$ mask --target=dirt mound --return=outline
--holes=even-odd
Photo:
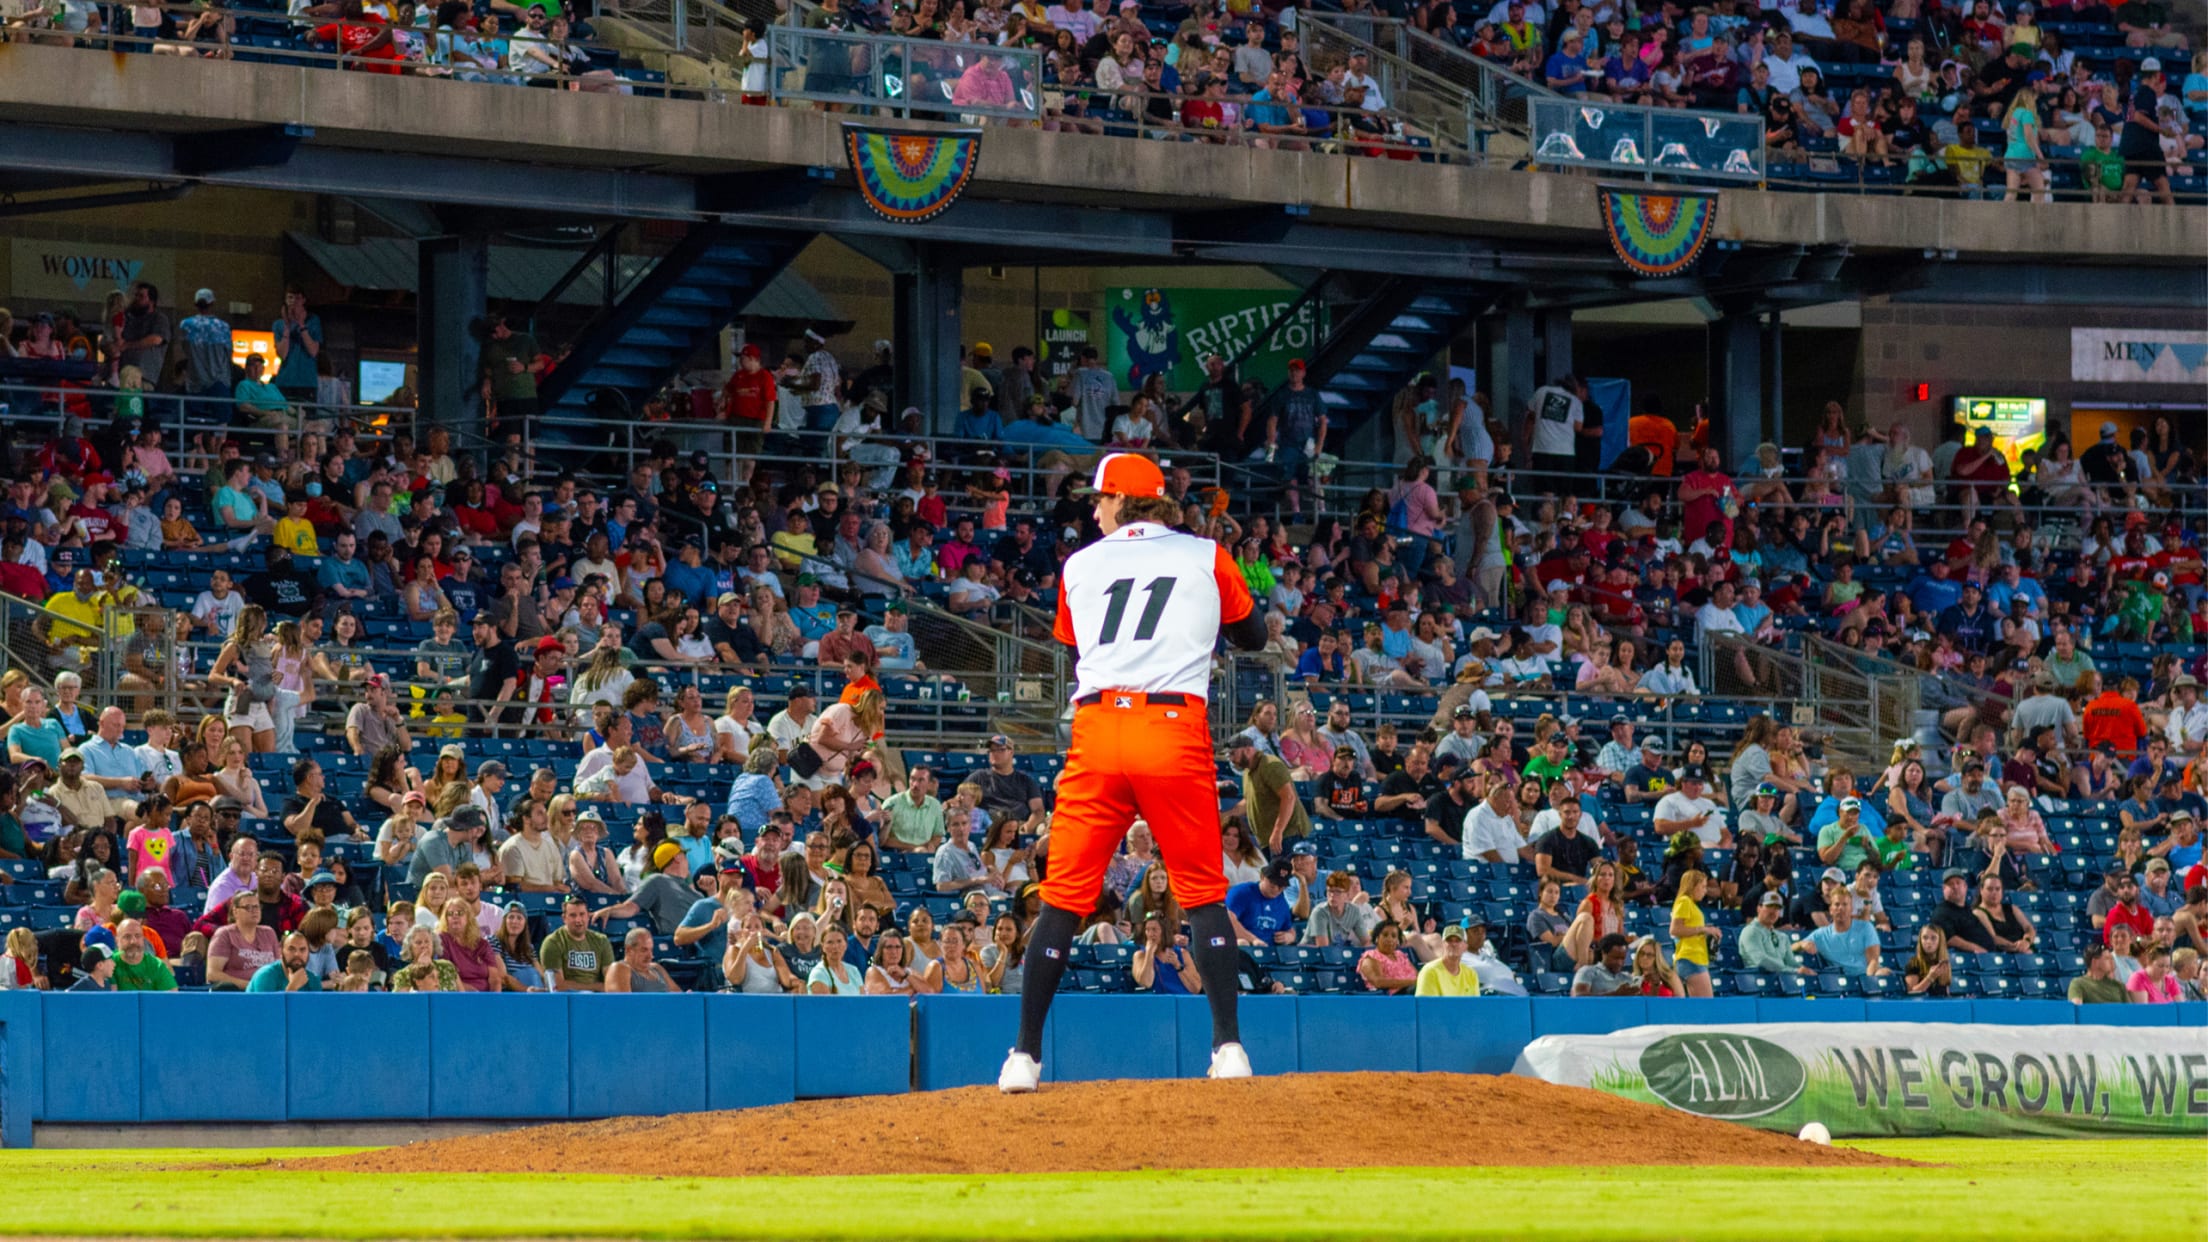
[[[1907,1163],[1829,1147],[1530,1078],[1432,1073],[1347,1073],[1274,1076],[1235,1081],[1113,1081],[1047,1085],[1037,1095],[1003,1096],[991,1087],[807,1102],[746,1110],[575,1123],[413,1144],[361,1154],[280,1162],[288,1169],[384,1173],[541,1171],[698,1176],[933,1173],[971,1174],[1247,1167],[1646,1165],[1856,1166]],[[1432,1137],[1411,1146],[1371,1141],[1381,1133]]]

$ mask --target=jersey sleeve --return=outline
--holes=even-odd
[[[1238,567],[1223,546],[1215,544],[1214,575],[1220,599],[1220,620],[1224,625],[1245,620],[1255,608],[1254,600]]]
[[[1055,618],[1053,628],[1053,636],[1059,641],[1070,646],[1077,646],[1077,640],[1068,603],[1069,593],[1064,580],[1061,576]]]

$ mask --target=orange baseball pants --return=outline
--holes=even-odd
[[[1135,818],[1144,819],[1153,834],[1175,897],[1185,909],[1222,901],[1226,890],[1220,835],[1216,770],[1204,703],[1192,697],[1179,704],[1150,702],[1146,695],[1106,692],[1099,702],[1076,706],[1066,766],[1058,779],[1042,893],[1045,903],[1081,916],[1094,910],[1109,863]]]

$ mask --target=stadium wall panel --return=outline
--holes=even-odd
[[[1019,1002],[1013,997],[807,998],[728,995],[604,996],[58,994],[0,992],[0,1145],[28,1146],[34,1122],[79,1123],[577,1119],[764,1105],[806,1098],[896,1093],[990,1083],[1016,1028]],[[1418,1069],[1506,1074],[1528,1041],[1545,1034],[1599,1034],[1648,1023],[1745,1025],[1760,1022],[1942,1021],[2000,1025],[2073,1025],[2078,1011],[2064,1001],[1773,999],[1512,998],[1395,1000],[1352,996],[1251,996],[1241,1004],[1242,1037],[1261,1072]],[[1045,1029],[1045,1077],[1058,1081],[1203,1075],[1208,1067],[1211,1019],[1202,997],[1067,994]],[[2208,1005],[2096,1006],[2095,1024],[2208,1026]],[[253,1069],[241,1074],[180,1052],[186,1040],[245,1053]]]
[[[2012,1025],[2075,1025],[2077,1006],[2066,1000],[1981,1000],[1972,1002],[1972,1011],[1968,1019],[1961,1019],[1983,1024]],[[1899,1020],[1917,1020],[1903,1014]],[[2208,1006],[2191,1007],[2208,1011]]]
[[[1532,1004],[1528,998],[1497,996],[1480,998],[1472,1012],[1459,1008],[1468,1002],[1451,998],[1416,998],[1411,1002],[1418,1013],[1417,1044],[1420,1071],[1509,1074],[1521,1049],[1533,1038]]]
[[[704,1111],[709,1095],[706,994],[686,993],[610,996],[574,992],[565,996],[568,1037],[566,1074],[569,1116],[584,1117]]]
[[[704,996],[704,1028],[702,1034],[706,1063],[706,1108],[721,1109],[788,1103],[797,1097],[796,997],[711,994]]]
[[[1287,1066],[1299,1064],[1299,997],[1274,995],[1243,997],[1237,1017],[1243,1044],[1255,1066]],[[1212,1026],[1207,1002],[1200,996],[1169,998],[1178,1009],[1179,1077],[1202,1077],[1209,1071]],[[1156,998],[1124,997],[1130,1003]]]
[[[1180,1012],[1176,1005],[1155,1003],[1157,998],[1075,994],[1055,999],[1045,1039],[1046,1072],[1058,1081],[1178,1078],[1180,1071],[1178,1048]],[[996,1055],[983,1063],[991,1076],[1017,1032],[1017,1004],[1006,1022],[999,1026]]]
[[[916,1086],[922,1091],[992,1083],[1007,1051],[1016,1036],[1020,1001],[1016,996],[924,996],[916,999],[910,1069]],[[1056,1022],[1045,1030],[1043,1047],[1050,1050]],[[1054,1077],[1054,1058],[1045,1056],[1045,1078]],[[1059,999],[1058,1005],[1079,998],[1068,996]]]
[[[1303,996],[1297,998],[1298,1067],[1302,1072],[1411,1071],[1418,1069],[1418,1029],[1421,1013],[1418,1006],[1403,1004],[1400,999],[1360,996]]]
[[[827,998],[795,1004],[796,1094],[801,1098],[903,1093],[912,1089],[914,1011],[908,998],[881,996]],[[1001,1062],[1001,1050],[989,1064]]]
[[[216,995],[208,992],[139,997],[138,1056],[141,1063],[140,1120],[147,1122],[281,1122],[287,1118],[287,996],[279,994]],[[361,1024],[340,1049],[381,1037],[375,1024]],[[328,1072],[343,1073],[341,1061],[332,1060]]]
[[[431,1082],[430,993],[402,993],[385,996],[318,993],[284,997],[284,1059],[289,1119],[303,1121],[372,1120],[424,1120],[430,1116]],[[209,997],[220,1002],[236,997]]]

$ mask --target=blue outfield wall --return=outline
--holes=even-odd
[[[1017,1026],[1017,997],[825,998],[685,994],[664,996],[60,994],[0,991],[0,1146],[28,1146],[34,1121],[95,1124],[456,1119],[541,1121],[694,1111],[991,1083]],[[1261,1072],[1377,1069],[1507,1073],[1528,1041],[1545,1034],[1600,1033],[1649,1023],[1701,1025],[1788,1021],[1922,1021],[2073,1025],[2078,1009],[2055,1001],[1560,998],[1400,999],[1330,996],[1245,997],[1240,1010],[1244,1042]],[[1066,994],[1056,1002],[1046,1037],[1046,1078],[1056,1081],[1200,1076],[1209,1064],[1209,1011],[1202,998]],[[2208,1005],[2094,1006],[2095,1024],[2208,1026]]]

